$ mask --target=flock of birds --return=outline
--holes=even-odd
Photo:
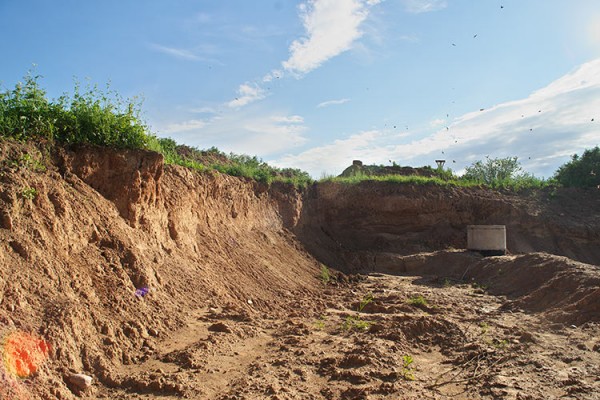
[[[452,139],[454,139],[454,144],[458,144],[458,140],[455,135]],[[445,126],[446,132],[450,132],[450,126]],[[473,39],[477,39],[478,35],[477,33],[473,35]],[[457,47],[457,43],[451,43],[452,47]],[[485,108],[480,108],[479,111],[481,112],[485,111]],[[529,128],[529,132],[533,132],[534,128]],[[441,149],[441,154],[445,155],[445,151]],[[500,9],[504,9],[504,5],[500,5]],[[521,114],[521,118],[525,118],[525,114]],[[591,118],[591,122],[595,122],[595,118]],[[445,118],[449,118],[449,113],[447,113]],[[542,110],[538,110],[538,113],[542,113]],[[408,126],[406,126],[406,130],[410,130]],[[394,125],[393,128],[396,129],[397,125]],[[456,163],[456,160],[452,160],[453,163]],[[528,159],[531,160],[531,156],[529,156]],[[453,100],[452,103],[456,103]]]

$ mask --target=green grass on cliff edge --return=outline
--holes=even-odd
[[[446,170],[443,174],[444,178],[438,177],[408,176],[396,175],[374,176],[359,174],[348,177],[336,177],[330,176],[324,177],[318,182],[332,182],[349,185],[357,184],[368,181],[379,182],[388,182],[402,184],[425,185],[464,187],[479,187],[503,190],[518,191],[533,189],[539,189],[550,186],[556,185],[556,183],[531,176],[494,181],[490,184],[484,184],[480,182],[459,177],[453,175]]]
[[[83,92],[77,83],[72,94],[64,94],[56,100],[49,100],[44,89],[39,84],[40,76],[30,73],[11,90],[0,91],[0,136],[21,141],[45,139],[52,143],[65,144],[90,144],[115,148],[144,149],[152,150],[163,154],[166,163],[180,165],[200,171],[213,170],[234,176],[244,177],[269,184],[275,181],[287,182],[301,188],[313,182],[308,173],[297,169],[283,169],[271,166],[256,157],[223,153],[214,148],[204,151],[184,145],[179,145],[171,139],[159,138],[154,135],[141,117],[141,103],[138,98],[124,99],[108,87],[104,91],[96,86],[89,87]]]

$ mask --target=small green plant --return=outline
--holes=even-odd
[[[34,158],[28,153],[23,153],[16,159],[8,160],[9,167],[17,169],[23,168],[32,170],[36,172],[42,172],[46,171],[45,165],[38,160]]]
[[[494,339],[492,341],[493,348],[494,347],[498,349],[503,349],[507,347],[508,345],[508,341],[505,339],[502,340]]]
[[[484,291],[488,289],[488,285],[482,284],[480,284],[476,282],[472,282],[471,285],[472,288],[475,289],[480,289]]]
[[[408,301],[408,304],[418,307],[424,307],[428,306],[428,301],[421,295],[417,295],[419,296],[415,296],[411,297]]]
[[[370,328],[371,324],[370,322],[363,320],[358,316],[347,316],[342,325],[342,329],[346,331],[350,331],[353,329],[364,331],[368,330]]]
[[[27,187],[25,187],[20,193],[22,197],[26,199],[33,200],[38,194],[37,190],[35,188]]]
[[[448,288],[452,286],[452,282],[447,278],[446,278],[442,281],[442,285],[444,288]]]
[[[348,316],[342,325],[342,329],[348,331],[354,329],[365,331],[369,329],[371,325],[371,323],[360,318],[358,314],[354,316]],[[371,293],[367,293],[361,300],[359,304],[357,309],[357,313],[361,313],[367,305],[375,299]]]
[[[314,327],[318,330],[324,330],[325,328],[325,316],[321,316],[314,324]]]
[[[411,381],[415,380],[414,369],[412,365],[414,361],[413,357],[409,355],[404,355],[403,358],[402,372],[402,376],[405,380],[409,380]]]
[[[330,271],[329,273],[329,268],[323,264],[321,264],[320,279],[323,284],[327,285],[331,280]]]
[[[362,312],[365,307],[374,300],[373,295],[370,293],[369,293],[364,296],[359,305],[358,310],[360,312]]]
[[[484,335],[489,331],[489,324],[485,322],[481,322],[479,325],[481,329],[481,334]]]

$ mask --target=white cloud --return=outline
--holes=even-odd
[[[446,0],[402,0],[406,10],[411,13],[415,14],[435,11],[443,9],[447,7],[447,3]]]
[[[305,30],[305,36],[292,42],[290,49],[290,58],[282,63],[284,70],[300,76],[314,70],[330,59],[350,49],[353,43],[363,35],[360,26],[368,15],[368,7],[380,2],[375,0],[366,1],[362,0],[310,0],[306,3],[302,3],[299,7],[301,17]]]
[[[263,77],[262,81],[263,83],[267,83],[272,81],[275,79],[279,79],[283,77],[284,76],[284,72],[283,71],[278,69],[275,69]]]
[[[430,126],[436,128],[441,126],[445,124],[446,122],[446,120],[444,119],[435,119],[429,122]]]
[[[550,177],[571,155],[600,144],[600,59],[586,63],[524,99],[504,103],[491,107],[484,111],[477,110],[457,118],[450,125],[419,139],[401,142],[389,131],[363,133],[319,147],[313,148],[296,155],[288,155],[277,160],[278,164],[305,169],[315,177],[326,171],[338,174],[355,159],[377,164],[386,164],[391,159],[402,165],[434,165],[434,159],[442,158],[447,160],[446,166],[458,171],[484,157],[501,157],[518,156],[525,170],[540,176]]]
[[[212,107],[201,107],[197,108],[193,108],[189,110],[189,111],[193,113],[204,114],[217,114],[218,112],[218,110]]]
[[[259,86],[255,84],[246,83],[241,85],[238,89],[238,97],[231,101],[226,104],[230,107],[233,108],[241,107],[258,100],[260,100],[266,97],[265,90]]]
[[[189,50],[177,48],[164,46],[156,44],[150,44],[151,48],[164,54],[170,55],[182,59],[189,60],[193,60],[197,61],[202,59],[200,57]]]
[[[308,171],[313,177],[317,178],[324,174],[332,174],[336,175],[342,172],[343,169],[351,164],[353,159],[360,159],[367,163],[376,162],[379,157],[378,150],[378,146],[373,146],[373,143],[382,136],[381,132],[374,130],[357,133],[346,139],[335,140],[333,143],[307,150],[297,155],[286,155],[272,162],[275,164],[284,167],[293,167],[302,169]]]
[[[256,115],[256,110],[247,111],[233,110],[225,115],[215,116],[206,120],[192,120],[168,124],[158,132],[167,133],[178,142],[201,148],[216,146],[224,151],[256,155],[263,157],[289,150],[304,144],[307,139],[302,135],[307,129],[301,116],[280,114]]]
[[[319,103],[317,106],[319,108],[327,107],[333,105],[338,105],[346,103],[350,101],[350,99],[348,98],[342,98],[344,99],[331,100]]]
[[[368,15],[370,7],[379,4],[382,0],[309,0],[299,5],[300,14],[305,30],[305,36],[292,42],[289,49],[290,53],[288,60],[281,62],[282,69],[274,69],[261,78],[259,82],[242,84],[238,89],[238,96],[226,104],[232,108],[238,108],[267,97],[262,85],[284,77],[288,73],[299,77],[317,68],[328,60],[350,49],[353,43],[364,34],[359,28]]]
[[[190,120],[179,123],[173,123],[168,125],[163,129],[165,133],[174,133],[192,131],[201,129],[205,127],[207,122],[203,120],[197,120],[193,119],[195,120]]]
[[[273,116],[269,119],[274,122],[279,123],[287,123],[294,124],[303,123],[304,121],[303,117],[297,115],[293,115],[291,116]]]

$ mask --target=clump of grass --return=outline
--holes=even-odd
[[[17,158],[4,160],[4,164],[10,169],[16,170],[23,169],[29,169],[36,172],[46,172],[46,166],[40,161],[27,153],[23,153]]]
[[[342,329],[348,331],[355,329],[362,331],[366,331],[370,328],[371,324],[370,322],[362,319],[358,316],[347,316],[342,326]]]
[[[456,187],[480,187],[517,192],[532,189],[538,189],[555,186],[556,182],[552,180],[544,180],[528,174],[507,178],[499,178],[489,181],[480,180],[468,175],[460,177],[455,175],[449,170],[436,171],[437,175],[429,177],[414,175],[407,176],[394,174],[384,175],[373,175],[365,173],[357,173],[351,176],[342,177],[340,176],[322,176],[319,183],[331,182],[348,185],[355,185],[367,181],[419,185],[447,186]]]
[[[365,307],[374,300],[373,294],[369,293],[365,295],[359,304],[358,311],[358,312],[362,312]]]
[[[417,295],[419,296],[414,296],[408,299],[408,304],[418,307],[425,307],[429,305],[428,301],[421,295]]]
[[[47,99],[45,90],[39,84],[40,76],[30,73],[24,77],[24,82],[17,84],[14,89],[0,92],[0,135],[18,140],[45,139],[62,143],[84,143],[123,148],[144,148],[148,143],[147,126],[142,122],[139,103],[134,100],[125,101],[107,87],[106,93],[95,86],[82,91],[77,84],[73,95],[65,94],[58,99],[52,101]]]
[[[325,329],[325,316],[321,316],[314,324],[314,326],[317,330],[321,330]]]
[[[321,282],[325,285],[327,285],[331,280],[330,271],[329,273],[329,268],[323,264],[321,264],[320,277]]]
[[[322,179],[318,182],[331,182],[350,185],[355,185],[367,181],[383,182],[403,184],[429,185],[446,186],[477,186],[479,184],[461,181],[457,179],[443,179],[439,177],[426,177],[413,175],[409,176],[399,175],[394,175],[374,176],[362,174],[356,174],[356,175],[345,177],[333,177],[329,176]]]
[[[484,335],[488,332],[490,327],[488,323],[484,322],[481,322],[479,325],[481,329],[481,334]]]
[[[372,294],[368,292],[361,300],[358,306],[357,311],[357,315],[353,315],[347,316],[343,324],[342,325],[342,329],[348,331],[354,329],[363,331],[367,331],[371,326],[371,322],[362,319],[358,313],[363,312],[364,308],[375,299]]]
[[[20,193],[21,197],[25,199],[32,200],[38,195],[38,191],[34,188],[28,187],[24,187]]]

